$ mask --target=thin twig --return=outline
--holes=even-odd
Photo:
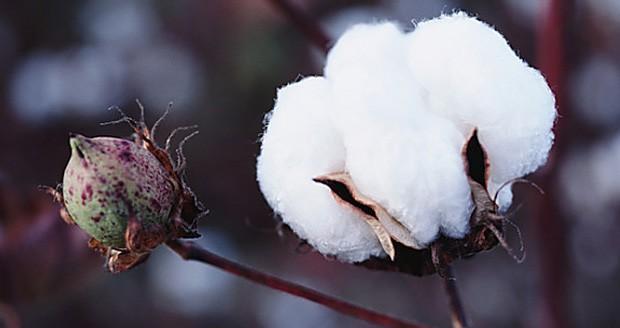
[[[328,51],[331,41],[325,32],[315,20],[293,4],[286,0],[267,0],[270,2],[276,7],[290,20],[292,24],[296,26],[304,36],[326,55]]]
[[[470,327],[467,320],[462,302],[459,295],[455,277],[451,266],[448,266],[444,269],[445,275],[443,278],[445,291],[449,299],[449,303],[451,311],[452,323],[453,328],[465,328]]]
[[[348,303],[306,287],[263,273],[229,260],[210,252],[204,249],[192,242],[187,242],[175,240],[167,243],[169,247],[183,258],[187,260],[192,260],[205,263],[237,276],[242,277],[251,281],[275,290],[278,290],[319,304],[346,315],[375,324],[385,327],[418,328],[425,327],[420,325],[403,321],[350,303]]]

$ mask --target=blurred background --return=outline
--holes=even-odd
[[[270,0],[150,1],[108,0],[0,1],[0,327],[144,327],[374,327],[315,304],[256,285],[202,264],[185,262],[169,250],[160,246],[146,264],[118,276],[104,272],[102,259],[87,248],[85,234],[59,220],[56,206],[35,187],[60,183],[69,155],[68,134],[129,136],[126,126],[102,126],[98,123],[119,118],[106,108],[115,104],[137,115],[136,97],[144,103],[151,124],[172,100],[175,108],[163,128],[169,131],[178,125],[199,124],[201,133],[186,146],[190,185],[211,211],[201,224],[201,244],[226,257],[394,316],[440,327],[450,326],[448,304],[438,276],[421,278],[369,270],[328,260],[304,247],[291,233],[279,234],[278,224],[255,184],[255,160],[264,115],[271,109],[277,88],[301,77],[321,73],[324,55]],[[476,327],[620,327],[618,300],[620,293],[620,222],[620,0],[395,0],[290,0],[334,39],[353,23],[393,19],[412,29],[414,22],[458,9],[474,14],[503,33],[520,56],[543,71],[558,96],[560,114],[557,145],[547,167],[531,177],[547,191],[543,197],[524,187],[516,187],[516,202],[524,205],[514,218],[522,230],[528,254],[526,261],[519,265],[500,248],[454,264],[465,307]]]

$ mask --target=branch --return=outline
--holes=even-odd
[[[567,74],[569,62],[567,43],[573,32],[568,27],[574,15],[575,0],[551,0],[541,18],[538,33],[537,47],[538,63],[540,69],[556,95],[558,112],[562,119],[558,120],[555,130],[556,135],[554,149],[546,169],[546,173],[540,180],[543,189],[551,189],[559,179],[557,165],[567,152],[569,134],[565,133],[571,117],[570,109],[567,97]],[[567,320],[570,271],[568,263],[566,220],[562,217],[561,202],[551,192],[546,202],[542,204],[535,219],[537,238],[539,242],[539,261],[541,285],[540,301],[542,310],[542,321],[539,325],[552,328],[570,327],[571,323]]]
[[[263,273],[224,258],[208,251],[191,242],[186,242],[176,240],[166,243],[170,248],[183,258],[187,260],[192,260],[205,263],[237,276],[242,277],[256,283],[272,289],[281,291],[311,301],[329,308],[340,313],[362,320],[385,327],[414,328],[423,328],[424,326],[407,322],[349,303],[342,301],[309,288]]]
[[[315,19],[314,19],[305,13],[299,8],[286,0],[267,0],[274,6],[295,25],[306,38],[325,54],[327,55],[331,41],[323,29],[318,24]]]
[[[443,279],[445,291],[448,296],[451,310],[452,324],[453,328],[465,328],[469,327],[463,305],[459,295],[456,283],[456,279],[453,272],[452,267],[448,265],[444,270],[445,270]]]

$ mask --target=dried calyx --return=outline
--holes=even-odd
[[[197,199],[185,181],[186,160],[183,154],[183,144],[198,131],[193,132],[179,143],[174,162],[169,152],[171,141],[175,133],[188,128],[179,128],[173,131],[162,149],[155,141],[156,129],[171,108],[171,106],[150,130],[145,124],[143,107],[138,101],[142,114],[139,121],[129,117],[117,108],[123,117],[119,120],[103,124],[128,123],[133,130],[132,140],[112,137],[99,137],[89,138],[79,135],[70,135],[71,157],[65,171],[62,190],[50,190],[58,201],[64,205],[61,214],[66,222],[77,225],[91,236],[89,246],[106,257],[106,266],[112,272],[123,272],[143,262],[154,248],[167,241],[182,238],[195,238],[200,236],[197,231],[197,220],[206,213],[204,206]]]

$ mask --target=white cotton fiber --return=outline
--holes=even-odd
[[[409,229],[417,243],[425,246],[436,238],[440,229],[449,236],[459,238],[467,232],[471,206],[470,190],[464,170],[460,150],[464,139],[450,122],[425,111],[424,104],[418,93],[413,75],[405,67],[405,34],[392,22],[373,25],[358,25],[347,31],[339,40],[329,54],[325,71],[326,77],[332,85],[335,105],[331,113],[336,126],[343,133],[346,152],[346,168],[359,191],[377,202]]]
[[[477,129],[480,142],[488,154],[490,167],[488,189],[492,196],[502,183],[529,173],[544,163],[553,141],[552,127],[556,115],[554,98],[542,75],[518,58],[501,35],[487,25],[461,13],[422,22],[410,33],[405,33],[394,23],[360,24],[347,30],[328,54],[324,77],[308,78],[280,89],[274,110],[269,116],[258,161],[257,176],[261,189],[270,205],[296,233],[323,254],[334,255],[344,261],[355,262],[377,255],[385,255],[377,238],[363,218],[336,201],[326,186],[312,181],[315,177],[343,171],[349,174],[357,191],[378,204],[405,227],[420,247],[426,247],[441,234],[460,239],[468,232],[473,204],[462,152],[473,129]],[[511,202],[511,191],[507,188],[500,193],[499,205],[505,209]]]
[[[417,122],[395,121],[388,125],[370,121],[358,126],[362,129],[356,134],[356,141],[347,144],[347,169],[360,192],[381,204],[389,213],[407,227],[418,244],[426,246],[437,237],[440,230],[450,237],[461,238],[468,231],[471,206],[471,195],[459,149],[463,137],[447,122],[438,118],[432,119],[426,118],[423,125]]]
[[[321,77],[311,77],[279,89],[274,110],[267,116],[268,124],[262,139],[261,153],[257,163],[257,177],[262,191],[270,205],[295,232],[320,252],[327,255],[337,255],[342,261],[355,262],[366,259],[370,256],[382,254],[381,246],[367,223],[350,210],[337,204],[326,186],[316,183],[312,179],[323,174],[343,171],[345,163],[345,152],[340,135],[334,128],[328,117],[328,113],[333,109],[330,103],[331,92],[325,79]]]
[[[364,24],[356,25],[345,32],[329,52],[325,69],[325,76],[331,84],[336,103],[334,115],[336,120],[345,120],[347,124],[339,124],[342,129],[356,128],[351,126],[355,119],[364,119],[364,114],[375,114],[379,117],[398,119],[404,118],[413,119],[419,103],[419,98],[415,81],[405,67],[405,36],[398,26],[392,23],[383,23],[379,24]],[[345,100],[344,105],[337,102]]]
[[[556,116],[554,96],[540,72],[530,67],[515,54],[501,34],[486,24],[463,13],[456,13],[420,23],[408,37],[408,64],[420,85],[431,110],[451,120],[465,136],[474,128],[478,129],[480,142],[487,152],[490,162],[489,192],[493,194],[502,183],[532,172],[545,162],[554,138],[551,130]],[[512,197],[508,187],[500,193],[499,203],[502,208],[509,206]]]

